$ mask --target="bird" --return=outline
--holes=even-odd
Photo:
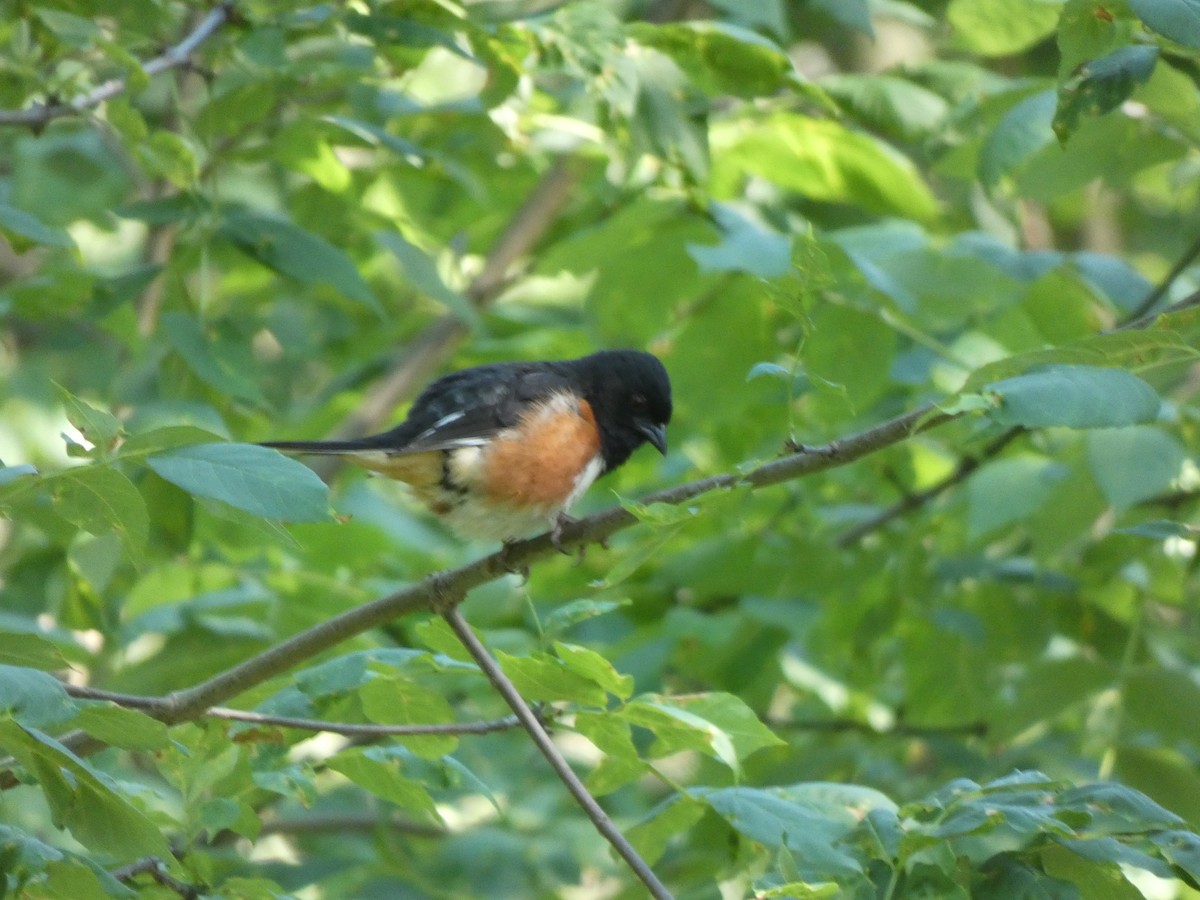
[[[357,465],[407,484],[417,498],[461,537],[510,543],[547,527],[558,549],[564,525],[571,521],[568,510],[599,477],[620,467],[646,442],[666,455],[668,426],[673,412],[669,374],[657,356],[639,350],[602,350],[576,359],[484,364],[449,373],[431,382],[417,397],[404,421],[388,431],[354,440],[318,441],[279,440],[262,442],[262,446],[293,453],[340,456]]]

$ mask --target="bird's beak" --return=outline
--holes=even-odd
[[[666,455],[667,451],[667,438],[665,425],[660,424],[647,421],[641,421],[637,425],[639,431],[662,455]]]

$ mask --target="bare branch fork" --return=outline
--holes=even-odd
[[[86,93],[73,98],[65,103],[38,103],[21,110],[0,110],[0,126],[22,126],[40,128],[54,119],[82,113],[126,91],[129,82],[128,78],[115,78],[103,83]],[[148,77],[186,65],[197,48],[234,17],[234,2],[226,0],[209,11],[186,37],[160,55],[142,63],[142,69]]]

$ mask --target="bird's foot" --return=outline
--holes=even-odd
[[[511,574],[519,575],[522,578],[522,586],[528,582],[530,573],[530,568],[527,564],[521,565],[517,564],[511,560],[511,550],[517,542],[516,540],[502,540],[501,550],[498,555],[498,559],[504,570]]]

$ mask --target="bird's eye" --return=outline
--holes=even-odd
[[[638,393],[632,396],[630,400],[632,406],[636,409],[644,409],[647,407],[648,403],[646,396],[642,394]]]

